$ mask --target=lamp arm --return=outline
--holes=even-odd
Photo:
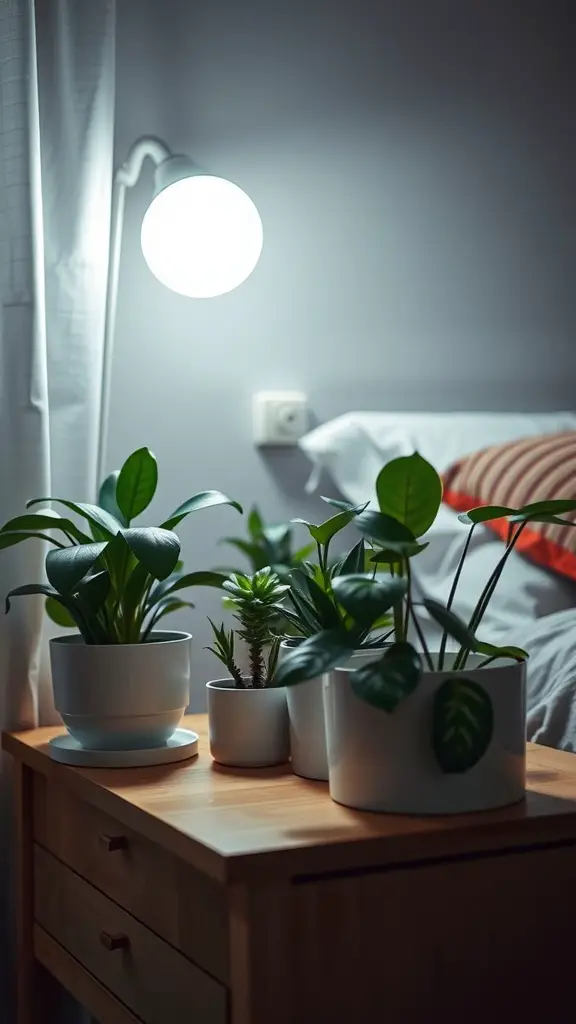
[[[134,142],[129,151],[125,162],[115,171],[113,183],[111,207],[111,223],[106,293],[103,347],[97,458],[96,501],[98,500],[98,490],[103,480],[108,436],[108,421],[109,417],[113,351],[116,321],[118,289],[126,188],[133,188],[139,179],[145,159],[150,158],[157,167],[171,158],[173,154],[162,140],[152,136],[144,136]]]

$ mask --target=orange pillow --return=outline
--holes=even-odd
[[[443,475],[444,492],[442,501],[460,513],[480,505],[501,505],[517,508],[536,501],[558,499],[576,499],[576,432],[565,432],[501,444],[467,456],[454,463]],[[520,536],[516,549],[543,566],[576,580],[576,527],[534,523],[526,526]],[[484,524],[505,541],[508,531],[508,519],[500,519]],[[563,519],[576,522],[576,512],[561,515]]]

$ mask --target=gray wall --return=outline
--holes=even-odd
[[[151,188],[148,175],[128,200],[112,399],[109,464],[112,469],[132,449],[148,442],[161,460],[160,514],[196,490],[218,486],[247,504],[256,499],[271,519],[318,512],[318,501],[300,496],[307,468],[294,453],[264,458],[250,446],[250,395],[260,388],[301,388],[308,392],[316,416],[323,421],[349,409],[543,409],[575,406],[574,303],[576,160],[571,0],[484,0],[293,0],[288,5],[262,0],[119,0],[117,125],[118,161],[138,134],[155,133],[205,167],[239,182],[257,202],[265,225],[265,249],[256,273],[239,290],[219,299],[194,302],[168,292],[148,273],[138,248],[139,222]],[[231,510],[201,513],[182,530],[187,562],[204,567],[223,560],[214,541],[241,525]],[[218,614],[218,596],[201,592],[193,626],[199,647],[207,641],[203,612]],[[216,666],[209,654],[197,653],[197,686]]]

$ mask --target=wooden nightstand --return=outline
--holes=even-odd
[[[573,1015],[576,918],[576,755],[530,747],[527,803],[497,812],[435,820],[357,813],[331,802],[326,785],[295,778],[287,768],[237,771],[216,766],[208,755],[205,716],[191,716],[187,722],[201,737],[199,758],[178,765],[132,770],[76,770],[50,761],[45,743],[60,730],[42,729],[4,736],[4,746],[16,760],[19,879],[19,1024],[57,1023],[44,968],[105,1024],[380,1024],[493,1021],[568,1021]]]

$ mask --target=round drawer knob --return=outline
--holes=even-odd
[[[119,850],[125,850],[128,846],[128,841],[126,837],[122,835],[117,835],[99,834],[99,840],[102,846],[109,852],[113,852]]]
[[[130,943],[128,936],[122,933],[115,934],[111,934],[103,930],[100,934],[100,940],[103,946],[109,951],[114,951],[120,949],[127,949]]]

